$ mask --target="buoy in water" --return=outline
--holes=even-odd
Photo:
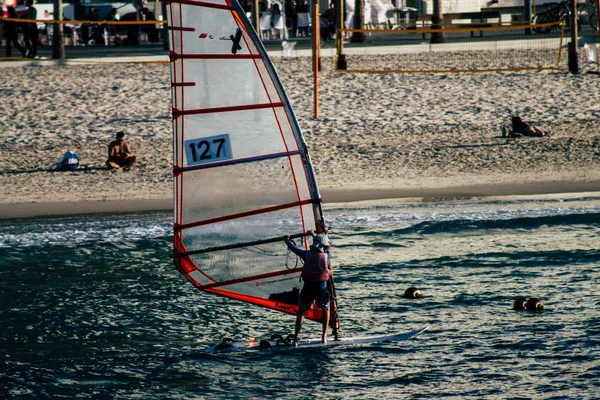
[[[522,297],[518,297],[514,302],[513,306],[513,310],[519,311],[527,309],[526,308],[527,299],[526,299]]]
[[[543,308],[543,303],[537,298],[530,298],[526,303],[526,309],[529,311],[542,311],[544,307]]]
[[[421,294],[419,290],[415,287],[409,287],[409,288],[405,290],[403,297],[409,299],[416,299],[421,297]]]

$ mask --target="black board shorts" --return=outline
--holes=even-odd
[[[302,290],[299,295],[298,304],[301,311],[305,311],[309,310],[312,306],[315,301],[317,306],[317,307],[321,309],[328,309],[330,301],[330,296],[327,287],[326,282],[313,282],[305,281],[304,286]]]

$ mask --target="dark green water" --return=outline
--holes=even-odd
[[[293,317],[200,293],[182,278],[171,264],[171,215],[158,213],[60,218],[0,222],[0,398],[182,399],[195,398],[323,398],[388,399],[403,398],[594,399],[600,392],[600,271],[600,197],[574,197],[562,200],[552,199],[446,203],[325,209],[327,219],[333,226],[334,262],[343,335],[359,335],[403,332],[429,325],[429,330],[415,339],[394,344],[323,348],[301,351],[208,355],[203,350],[223,337],[245,338],[292,332]],[[511,311],[513,300],[520,296],[541,298],[546,309],[539,313]],[[425,297],[408,301],[401,296],[408,286],[417,286]],[[303,337],[318,337],[319,325],[306,323]]]

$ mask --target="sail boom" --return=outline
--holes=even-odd
[[[272,238],[255,241],[215,247],[203,249],[186,251],[187,252],[173,254],[172,258],[177,258],[191,255],[208,253],[218,251],[228,250],[253,246],[277,242],[284,240],[280,237]],[[293,239],[303,237],[308,234],[305,233],[290,235],[290,239]]]

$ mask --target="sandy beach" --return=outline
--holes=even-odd
[[[275,59],[274,62],[293,105],[310,151],[324,203],[395,198],[446,198],[600,191],[600,105],[596,99],[600,89],[600,77],[590,74],[572,75],[565,72],[524,72],[433,74],[342,74],[333,72],[333,59],[324,58],[321,74],[319,119],[313,116],[313,84],[309,58]],[[4,68],[0,122],[0,219],[62,214],[169,209],[172,201],[172,170],[170,84],[168,64],[99,64]],[[124,172],[105,170],[106,146],[117,130],[123,130],[139,161],[132,170]],[[551,128],[553,136],[538,138],[502,138],[500,127],[516,114],[529,124]],[[77,172],[53,172],[54,166],[68,149],[76,151],[83,167]]]

